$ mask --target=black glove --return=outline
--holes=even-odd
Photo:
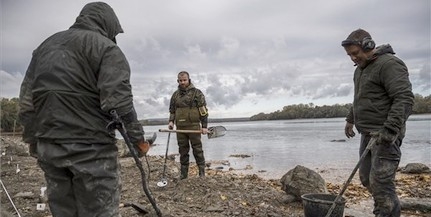
[[[384,144],[385,145],[389,145],[393,143],[397,139],[398,135],[398,134],[384,127],[380,130],[375,132],[371,132],[370,134],[371,136],[376,138],[376,145]]]

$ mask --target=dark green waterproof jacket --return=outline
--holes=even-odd
[[[385,128],[404,137],[405,133],[405,122],[410,114],[414,102],[414,98],[407,68],[403,61],[396,57],[390,45],[382,45],[377,48],[373,57],[365,68],[357,67],[354,73],[354,97],[353,106],[346,120],[351,123],[354,123],[358,131],[362,133],[367,133],[376,131]]]
[[[206,101],[203,93],[199,89],[195,88],[193,84],[191,84],[185,89],[179,87],[173,94],[170,100],[170,105],[169,110],[170,114],[169,121],[173,121],[179,129],[193,129],[207,128],[208,120],[208,114],[206,106]]]
[[[107,130],[105,126],[112,120],[108,112],[114,108],[120,116],[131,112],[135,114],[130,82],[130,69],[127,59],[115,42],[115,36],[123,31],[115,13],[109,5],[99,2],[88,4],[83,8],[75,23],[66,31],[59,32],[46,39],[33,53],[32,59],[21,86],[20,97],[20,107],[19,118],[25,129],[23,137],[25,142],[33,143],[40,139],[50,139],[60,143],[112,143],[116,140],[114,130]]]

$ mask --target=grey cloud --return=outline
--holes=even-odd
[[[312,94],[312,99],[328,98],[333,97],[339,97],[348,96],[353,90],[353,85],[345,84],[326,84],[328,85],[324,85],[315,90],[316,92]]]
[[[417,83],[417,88],[421,90],[426,91],[429,93],[431,89],[431,68],[429,62],[428,64],[424,64],[422,68],[420,69],[419,76],[416,81]]]
[[[21,81],[22,81],[23,77],[23,75],[19,73],[9,73],[5,71],[1,70],[0,71],[0,97],[13,98],[18,97],[17,90],[19,90]]]
[[[323,101],[352,95],[354,67],[339,43],[353,30],[360,27],[369,31],[378,44],[391,43],[400,58],[408,65],[414,90],[429,93],[430,83],[430,0],[417,0],[409,2],[403,0],[321,1],[296,1],[274,0],[267,1],[247,0],[232,1],[228,0],[214,1],[196,0],[165,3],[133,0],[126,4],[116,1],[107,0],[118,16],[125,32],[117,37],[118,44],[128,58],[132,72],[131,82],[133,87],[134,100],[139,114],[146,118],[166,117],[170,96],[177,87],[176,76],[181,69],[189,71],[196,86],[206,93],[210,107],[234,108],[243,103],[259,104],[283,96],[300,99],[307,103],[311,100]],[[36,1],[20,1],[6,0],[1,2],[2,24],[2,87],[1,96],[18,95],[20,82],[30,61],[32,51],[47,37],[70,26],[87,0],[61,1],[40,0]],[[234,117],[236,111],[230,111]]]
[[[238,92],[237,91],[234,85],[227,85],[223,83],[220,79],[220,77],[216,75],[212,75],[210,80],[209,81],[209,85],[205,89],[206,94],[207,102],[210,107],[219,106],[224,106],[225,108],[229,108],[239,102],[239,98],[240,100],[242,94]]]

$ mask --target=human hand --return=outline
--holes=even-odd
[[[150,149],[150,145],[149,142],[144,140],[145,141],[140,141],[135,147],[137,150],[139,158],[140,157],[145,156],[149,150]]]
[[[346,121],[345,130],[345,134],[347,138],[353,138],[355,136],[355,132],[353,130],[354,124],[347,122]]]
[[[171,130],[173,130],[174,126],[174,124],[171,120],[168,125],[168,129]]]
[[[203,135],[207,134],[208,133],[208,129],[206,128],[202,128],[202,130],[201,130]]]
[[[384,127],[382,129],[378,131],[372,132],[369,134],[373,137],[376,138],[376,145],[384,144],[387,145],[391,144],[397,139],[398,135],[392,131]]]

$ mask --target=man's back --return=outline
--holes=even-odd
[[[21,89],[21,96],[23,107],[21,116],[25,116],[25,112],[32,109],[26,107],[26,100],[31,102],[34,107],[34,116],[32,121],[24,121],[25,128],[31,128],[31,124],[37,124],[34,134],[37,138],[55,140],[59,142],[104,143],[113,143],[115,139],[114,131],[106,131],[106,125],[110,120],[109,111],[114,108],[123,111],[129,111],[133,109],[131,87],[129,83],[130,73],[130,67],[124,55],[115,42],[115,35],[122,30],[117,19],[112,18],[113,12],[110,8],[101,8],[93,6],[83,10],[73,26],[68,30],[57,33],[45,40],[33,53],[33,57]],[[112,22],[97,22],[97,19],[103,19],[106,18]],[[102,17],[95,16],[94,13],[106,16]]]

